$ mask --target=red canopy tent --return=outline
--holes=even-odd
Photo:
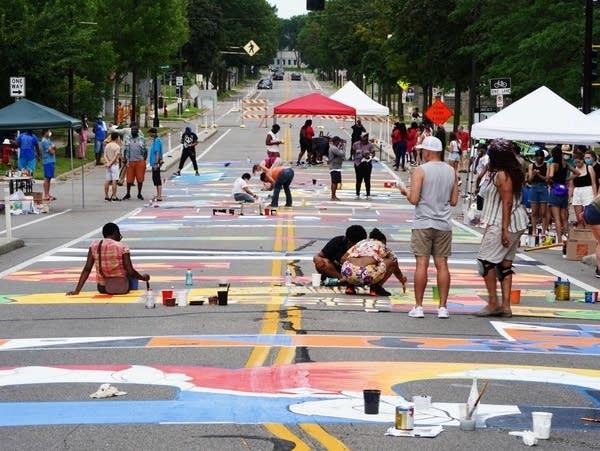
[[[307,95],[289,100],[274,107],[274,116],[355,116],[357,112],[355,108],[334,100],[318,93],[312,93]]]

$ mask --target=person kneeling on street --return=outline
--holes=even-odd
[[[355,224],[348,227],[345,232],[345,235],[336,236],[329,240],[323,248],[313,259],[316,271],[321,275],[321,279],[325,286],[338,285],[344,282],[341,272],[341,260],[344,254],[353,246],[357,243],[367,238],[367,231],[360,225]]]
[[[248,182],[251,178],[251,173],[244,173],[241,177],[237,178],[234,182],[232,190],[232,194],[236,202],[242,202],[253,203],[258,199],[258,195],[252,192],[249,187]]]
[[[111,293],[107,288],[106,278],[128,278],[130,282],[137,279],[148,282],[151,277],[147,274],[140,274],[133,266],[131,261],[129,248],[121,242],[122,236],[118,226],[113,223],[108,223],[103,226],[102,232],[104,239],[93,242],[88,251],[87,260],[85,265],[81,273],[75,290],[67,292],[67,295],[78,295],[83,287],[91,272],[95,264],[96,268],[96,279],[98,292],[105,294],[125,294],[123,293]]]
[[[370,286],[370,296],[389,296],[392,294],[383,288],[383,285],[392,274],[396,277],[401,284],[405,286],[407,280],[400,269],[398,265],[397,259],[393,252],[386,247],[386,237],[381,231],[376,228],[369,233],[369,238],[361,241],[348,250],[346,254],[342,257],[342,263],[341,274],[347,282],[346,294],[356,294],[355,286]]]

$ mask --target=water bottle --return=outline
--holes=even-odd
[[[288,267],[285,273],[285,285],[289,287],[290,286],[292,286],[292,276],[291,272]]]
[[[155,305],[153,293],[152,289],[148,289],[146,292],[145,304],[145,308],[151,309],[156,307],[155,306]]]
[[[185,281],[185,285],[188,289],[189,288],[193,286],[193,275],[191,269],[188,268],[186,272]]]

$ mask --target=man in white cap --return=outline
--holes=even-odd
[[[423,318],[424,314],[422,306],[424,294],[427,283],[427,275],[430,257],[433,256],[437,274],[437,284],[439,292],[439,305],[437,313],[439,318],[448,318],[449,314],[446,306],[450,283],[450,276],[447,259],[451,254],[452,230],[451,218],[452,212],[452,207],[456,206],[458,201],[458,182],[457,175],[451,166],[442,161],[443,149],[441,141],[436,137],[428,136],[416,148],[422,150],[422,156],[425,163],[413,170],[411,189],[401,184],[399,190],[415,208],[415,215],[412,225],[411,250],[415,256],[416,264],[414,279],[415,299],[416,304],[407,315],[413,318]]]

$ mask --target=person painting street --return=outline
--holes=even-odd
[[[43,190],[43,200],[46,201],[56,200],[56,198],[50,194],[50,187],[52,178],[54,178],[56,157],[56,147],[52,142],[50,138],[52,134],[49,129],[45,129],[42,131],[43,137],[41,142],[42,162],[44,175]]]
[[[121,242],[122,237],[119,228],[116,224],[109,222],[103,226],[102,233],[104,239],[93,242],[88,251],[86,263],[80,275],[77,285],[75,289],[66,293],[68,295],[78,295],[81,291],[93,268],[96,267],[96,275],[97,289],[99,293],[107,293],[105,279],[107,277],[125,277],[145,281],[149,281],[151,277],[147,274],[140,274],[133,266],[131,261],[129,248]]]
[[[238,202],[254,203],[258,199],[258,195],[252,192],[249,187],[248,182],[251,178],[251,174],[247,173],[243,173],[241,177],[235,179],[232,190],[232,194],[235,201]]]
[[[367,231],[360,225],[351,225],[346,230],[344,235],[337,236],[328,241],[322,249],[313,259],[316,271],[321,275],[321,279],[325,285],[331,285],[327,283],[327,278],[331,279],[337,286],[343,278],[341,274],[342,258],[349,249],[357,243],[367,238]]]
[[[442,160],[443,147],[441,142],[437,137],[427,136],[416,148],[421,150],[424,163],[413,170],[411,189],[399,184],[399,190],[415,208],[414,218],[412,223],[411,250],[415,256],[416,262],[414,279],[415,305],[408,314],[411,318],[424,318],[424,312],[422,307],[430,258],[432,255],[437,273],[437,285],[439,292],[438,318],[448,318],[447,301],[451,279],[448,267],[448,258],[451,254],[452,232],[452,208],[458,204],[458,184],[456,171]]]
[[[185,130],[181,137],[182,151],[179,163],[177,172],[175,174],[176,176],[180,176],[186,160],[189,158],[191,160],[196,176],[199,176],[198,167],[196,159],[196,148],[195,148],[198,143],[198,136],[193,132],[191,127],[186,126]]]
[[[156,189],[156,195],[153,199],[153,201],[162,201],[162,186],[161,167],[164,162],[163,159],[163,154],[162,141],[157,132],[157,128],[152,127],[147,131],[152,139],[149,154],[149,162],[152,172],[152,177],[153,183]]]
[[[253,166],[253,173],[261,172],[260,176],[260,180],[268,186],[268,190],[273,190],[273,192],[270,206],[274,208],[278,207],[279,195],[282,188],[283,188],[286,199],[285,207],[292,207],[292,197],[290,187],[290,185],[294,177],[294,171],[292,168],[284,166],[279,166],[268,168],[264,162]]]
[[[342,181],[342,167],[345,156],[344,149],[340,148],[341,138],[337,136],[334,136],[329,146],[328,160],[331,182],[331,201],[339,201],[340,199],[336,196],[338,185],[341,185]]]
[[[512,142],[501,139],[493,140],[488,149],[489,161],[490,183],[488,187],[482,214],[482,222],[486,227],[477,258],[479,273],[483,278],[488,292],[488,302],[485,308],[474,315],[481,317],[512,317],[510,296],[512,287],[512,265],[521,236],[528,226],[528,217],[527,212],[521,202],[523,188],[525,177],[521,167],[512,150]],[[497,279],[500,283],[501,291],[501,301],[497,296]]]

